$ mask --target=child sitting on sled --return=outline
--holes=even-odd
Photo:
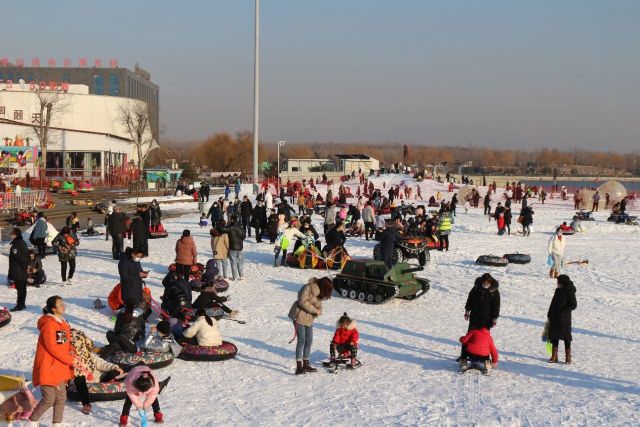
[[[460,371],[463,372],[468,369],[468,360],[470,359],[474,362],[482,362],[484,371],[488,373],[491,368],[496,368],[498,364],[498,352],[495,346],[489,329],[485,327],[474,330],[469,330],[465,336],[460,337],[459,341],[462,345],[462,356],[460,360]]]
[[[357,359],[357,354],[359,338],[359,333],[356,327],[356,322],[348,316],[346,312],[339,319],[337,323],[337,327],[330,345],[330,364],[336,365],[339,361],[336,357],[336,350],[338,355],[349,353],[350,360],[351,364],[347,366],[352,369],[359,367],[361,363]]]
[[[203,228],[208,226],[208,221],[206,215],[203,213],[200,218],[199,223],[200,227]]]

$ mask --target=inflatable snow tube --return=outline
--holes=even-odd
[[[222,293],[228,291],[229,287],[229,282],[221,278],[220,278],[213,281],[213,286],[218,293]],[[190,283],[192,292],[201,292],[204,282],[200,280],[192,280]]]
[[[223,341],[222,345],[218,346],[209,347],[193,345],[185,345],[180,353],[179,358],[186,361],[221,361],[233,358],[235,357],[238,351],[237,347],[232,343]]]
[[[575,234],[575,230],[572,228],[568,229],[562,230],[563,235],[567,235],[568,236],[573,235]]]
[[[153,239],[166,238],[168,237],[168,232],[166,231],[150,231],[149,235],[149,239]]]
[[[173,362],[174,357],[172,353],[162,353],[142,352],[136,353],[116,352],[111,358],[111,362],[118,365],[122,369],[127,372],[134,368],[137,365],[141,363],[153,369],[158,369],[163,368],[169,365]]]
[[[503,258],[506,258],[509,263],[516,264],[527,264],[531,262],[531,258],[530,255],[526,254],[512,253],[514,254],[507,254],[503,255]]]
[[[219,320],[224,316],[225,312],[224,311],[221,307],[216,306],[214,307],[206,308],[205,311],[208,316],[217,319],[215,320]]]
[[[0,309],[0,328],[1,328],[7,325],[11,322],[11,314],[9,310],[2,308],[4,309]]]
[[[489,255],[482,255],[476,259],[476,264],[486,265],[488,266],[503,267],[505,266],[510,262],[504,257]]]
[[[89,392],[90,401],[93,402],[112,401],[123,400],[126,398],[126,388],[124,380],[119,382],[101,383],[87,383],[87,387]],[[75,387],[73,380],[67,388],[67,396],[70,401],[80,401],[81,398]]]

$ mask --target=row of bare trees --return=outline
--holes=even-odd
[[[504,149],[491,149],[475,147],[450,147],[410,146],[409,151],[410,163],[421,166],[436,163],[446,162],[452,167],[470,162],[476,168],[486,168],[496,171],[504,170],[526,172],[542,172],[551,173],[554,169],[566,174],[574,165],[589,166],[596,168],[623,170],[633,173],[640,167],[640,155],[624,155],[619,153],[582,150],[562,150],[545,148],[532,151]],[[242,132],[234,135],[227,133],[216,133],[204,141],[187,144],[174,143],[161,145],[160,149],[154,152],[150,160],[156,164],[165,164],[168,159],[190,162],[194,165],[217,171],[235,171],[250,172],[252,168],[252,140],[250,132]],[[387,165],[401,162],[403,158],[403,144],[391,144],[297,143],[288,142],[281,152],[281,159],[294,158],[330,158],[335,154],[348,154],[363,153],[375,158]],[[261,143],[259,157],[261,162],[275,162],[277,154],[276,144]]]

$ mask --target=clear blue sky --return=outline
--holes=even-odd
[[[417,144],[531,148],[547,147],[631,150],[640,148],[640,0],[489,1],[425,0],[262,0],[262,126],[261,139],[299,141],[396,142]],[[253,56],[253,0],[199,1],[70,1],[40,2],[7,16],[3,21],[4,41],[0,57],[49,58],[117,58],[121,66],[131,67],[138,61],[161,87],[161,114],[165,137],[192,140],[220,131],[250,130],[252,126]]]

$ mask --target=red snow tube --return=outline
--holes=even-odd
[[[180,353],[179,358],[186,361],[221,361],[233,358],[237,355],[238,350],[234,343],[223,341],[222,345],[210,347],[194,345],[185,345]]]
[[[213,282],[213,286],[218,293],[226,292],[229,288],[229,283],[222,278],[218,278]],[[204,284],[203,280],[193,280],[190,282],[191,290],[194,292],[201,292]]]
[[[155,229],[154,231],[152,227],[149,228],[149,238],[152,239],[164,238],[168,237],[168,233],[164,228],[162,224],[159,224]]]
[[[9,324],[11,321],[11,313],[6,309],[0,309],[0,328],[5,326]]]

